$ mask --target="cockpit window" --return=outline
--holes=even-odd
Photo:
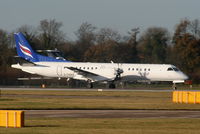
[[[174,71],[178,71],[180,70],[174,67],[173,69]]]
[[[167,71],[173,71],[173,68],[168,68]]]
[[[175,67],[171,67],[166,70],[168,71],[178,71],[180,70]]]

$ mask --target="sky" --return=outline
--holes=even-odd
[[[175,25],[179,23],[181,19],[187,18],[191,20],[200,19],[200,0],[0,0],[0,28],[9,32],[16,31],[16,29],[23,25],[30,25],[36,27],[38,26],[41,20],[48,19],[56,19],[56,21],[64,23],[63,24],[62,30],[69,38],[74,39],[75,37],[74,32],[79,28],[82,23],[86,22],[90,23],[98,28],[111,28],[115,30],[124,35],[133,28],[139,27],[141,31],[154,26],[167,28],[171,32],[173,32]]]

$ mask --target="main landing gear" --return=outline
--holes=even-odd
[[[90,89],[94,87],[92,81],[91,80],[87,80],[87,88],[91,88]],[[114,82],[110,82],[112,83],[109,83],[109,88],[112,89],[116,88],[116,86]]]
[[[88,86],[88,88],[93,88],[93,83],[89,83]]]
[[[91,80],[86,81],[88,82],[87,87],[88,88],[93,88],[93,82],[92,84]]]
[[[115,84],[113,82],[109,84],[109,88],[113,89],[116,88]]]

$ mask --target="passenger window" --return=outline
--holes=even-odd
[[[146,68],[143,70],[146,71]]]
[[[94,68],[97,69],[97,67]]]
[[[127,69],[130,71],[130,68]]]
[[[134,71],[134,68],[132,68],[132,71]]]
[[[147,70],[150,71],[150,69]]]
[[[85,67],[82,68],[85,69]]]
[[[138,68],[136,68],[136,71],[138,71]]]

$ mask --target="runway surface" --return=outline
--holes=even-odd
[[[46,117],[65,118],[63,117],[72,118],[200,118],[200,111],[194,111],[196,110],[191,111],[183,110],[26,110],[25,113],[25,117],[34,117],[38,118],[42,117]]]
[[[117,89],[119,88],[113,89],[108,89],[110,88],[105,89],[101,89],[95,88],[97,89],[93,88],[95,89],[79,88],[37,88],[21,87],[13,87],[9,88],[5,87],[0,87],[0,90],[23,90],[27,91],[25,90],[30,91],[28,90],[32,91],[30,90],[41,91],[138,91],[153,92],[170,92],[174,90],[170,89],[165,89],[159,88],[161,89],[157,89],[149,88],[151,89],[145,88],[140,88],[124,89]]]

